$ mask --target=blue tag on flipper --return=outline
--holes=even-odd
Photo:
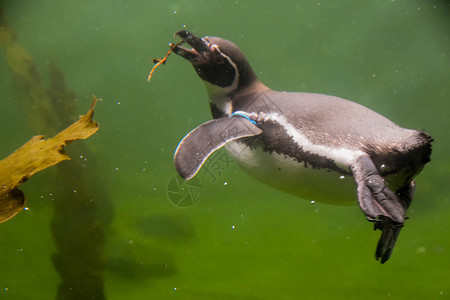
[[[244,113],[240,111],[237,111],[233,113],[230,116],[230,117],[237,116],[243,117],[248,120],[255,125],[256,125],[256,121],[251,119],[249,116]]]

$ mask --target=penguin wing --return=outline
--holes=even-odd
[[[174,155],[174,160],[177,171],[182,177],[188,180],[195,176],[198,171],[209,156],[214,152],[229,142],[240,138],[258,135],[263,131],[255,125],[251,120],[245,117],[235,116],[230,117],[211,120],[199,126],[187,134],[178,145]]]

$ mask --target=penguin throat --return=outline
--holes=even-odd
[[[208,82],[204,81],[208,92],[210,105],[214,118],[227,116],[232,113],[232,101],[230,97],[230,91],[226,88],[219,87]]]

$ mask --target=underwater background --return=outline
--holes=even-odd
[[[26,209],[10,220],[0,224],[0,299],[380,299],[450,299],[450,175],[449,171],[450,85],[450,7],[447,1],[419,0],[344,1],[61,1],[0,1],[2,17],[0,43],[0,158],[4,158],[35,135],[42,134],[51,137],[89,109],[93,94],[102,99],[96,106],[94,119],[100,123],[100,130],[93,136],[65,147],[72,159],[37,174],[20,186],[27,199]],[[435,138],[431,161],[417,178],[417,190],[391,260],[382,265],[373,258],[380,233],[365,218],[358,206],[334,206],[297,198],[263,185],[244,173],[223,149],[215,154],[193,180],[185,184],[177,177],[173,162],[173,153],[179,141],[192,129],[211,118],[206,90],[190,64],[174,54],[155,72],[150,83],[146,81],[154,58],[164,57],[170,42],[177,42],[172,33],[185,28],[200,36],[219,36],[235,42],[246,55],[262,82],[276,90],[315,92],[343,97],[369,107],[404,127],[424,130]],[[59,109],[42,109],[40,102],[26,102],[34,98],[53,99]],[[13,43],[25,52],[5,50]],[[19,72],[25,72],[33,79],[25,83]],[[5,39],[6,29],[12,38]],[[12,66],[26,67],[14,71]]]

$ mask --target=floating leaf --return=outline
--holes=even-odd
[[[94,112],[94,107],[98,100],[94,97],[91,107],[86,115],[81,116],[77,121],[61,132],[52,138],[44,139],[44,136],[35,136],[25,144],[0,162],[0,223],[8,220],[13,217],[23,209],[25,205],[25,199],[24,194],[16,187],[21,183],[26,181],[37,172],[52,166],[64,160],[71,160],[64,150],[64,146],[76,140],[86,139],[96,132],[99,127],[98,123],[92,120]]]

